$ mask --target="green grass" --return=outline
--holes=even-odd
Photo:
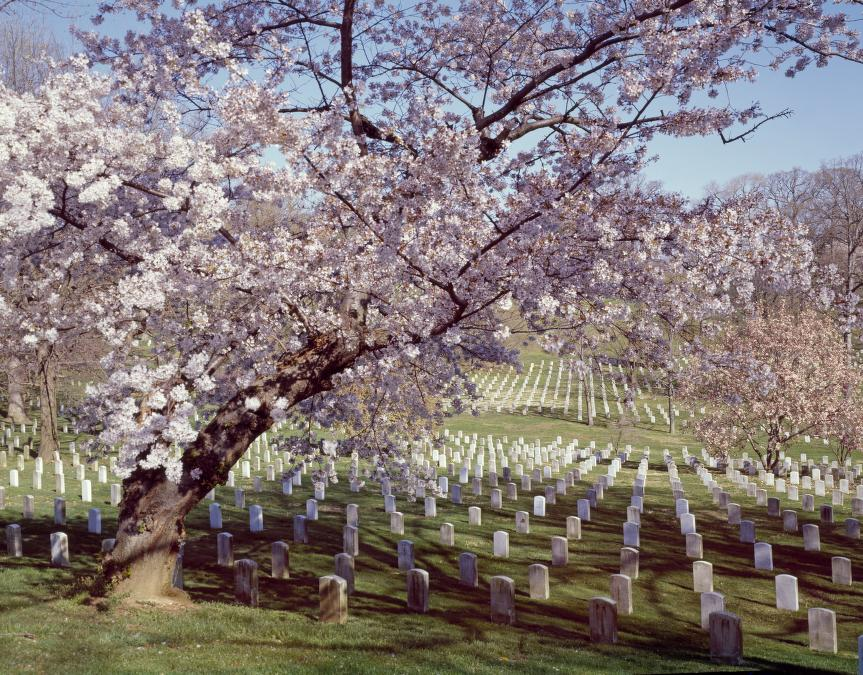
[[[727,668],[710,664],[707,634],[699,629],[699,596],[691,590],[691,566],[675,516],[672,495],[661,452],[669,447],[680,461],[680,446],[701,447],[693,439],[641,425],[622,440],[637,450],[583,530],[583,540],[570,543],[570,565],[550,569],[551,600],[531,600],[527,594],[527,565],[538,561],[550,565],[550,536],[565,534],[565,520],[590,485],[582,480],[541,519],[532,517],[529,536],[514,533],[514,511],[528,510],[542,486],[493,512],[484,480],[482,497],[467,495],[461,507],[439,498],[437,519],[424,519],[421,505],[398,497],[398,507],[405,515],[405,535],[391,535],[380,492],[371,485],[354,495],[345,481],[328,488],[318,521],[309,524],[311,544],[291,544],[291,580],[270,580],[269,546],[275,540],[291,541],[291,520],[313,493],[309,479],[289,497],[282,495],[278,483],[265,483],[265,493],[253,494],[250,480],[237,482],[247,490],[246,503],[264,506],[265,533],[249,534],[247,511],[233,507],[233,489],[218,488],[225,530],[233,533],[235,559],[250,557],[261,565],[260,609],[244,608],[233,603],[233,571],[215,566],[216,532],[209,530],[206,501],[189,516],[185,563],[186,588],[197,606],[178,611],[91,604],[85,591],[87,577],[96,573],[101,538],[113,536],[117,511],[108,505],[108,486],[94,483],[94,505],[77,502],[78,484],[67,467],[67,523],[73,567],[67,571],[49,568],[49,535],[52,530],[53,474],[47,469],[43,491],[36,493],[36,520],[21,521],[21,496],[30,493],[30,468],[22,474],[22,488],[7,490],[7,507],[0,511],[0,526],[17,521],[24,530],[24,559],[0,558],[0,670],[7,672],[224,672],[228,671],[405,672],[692,672]],[[822,532],[822,552],[804,553],[800,535],[783,534],[780,522],[740,492],[733,493],[746,518],[755,520],[759,540],[774,544],[775,573],[754,571],[751,545],[742,544],[693,472],[680,464],[680,475],[704,540],[705,559],[713,563],[715,589],[726,595],[726,607],[743,618],[746,670],[852,672],[856,667],[856,637],[863,632],[863,592],[860,581],[848,589],[830,583],[830,556],[850,556],[856,576],[863,578],[861,542],[848,542],[841,526],[851,507],[837,507],[837,528]],[[588,640],[587,603],[592,596],[609,594],[609,575],[618,572],[622,528],[640,450],[648,444],[652,452],[641,534],[641,575],[633,583],[635,613],[620,618],[620,644],[596,647]],[[345,503],[360,504],[360,556],[356,559],[357,591],[349,600],[350,618],[345,626],[321,625],[317,620],[317,578],[334,572],[333,555],[341,550]],[[559,435],[602,447],[617,434],[604,426],[590,427],[554,417],[531,414],[456,417],[446,425],[453,430],[548,441]],[[417,566],[427,570],[431,579],[431,612],[423,617],[406,611],[405,575],[397,571],[396,542],[404,537],[415,541]],[[808,649],[806,608],[816,606],[834,609],[838,614],[839,655],[818,654]],[[497,626],[488,620],[488,579],[500,573],[513,577],[516,585],[517,626]],[[801,607],[797,613],[775,610],[773,576],[785,572],[798,575]],[[474,591],[458,587],[458,553],[469,550],[479,556],[480,588]],[[510,530],[510,559],[491,557],[492,531]],[[103,536],[86,533],[86,511],[92,505],[103,509]],[[450,549],[439,544],[439,527],[444,521],[455,524],[456,547]],[[468,526],[467,506],[482,506],[482,527]],[[817,515],[798,509],[800,523],[816,522]],[[3,469],[0,484],[8,485],[8,469]]]

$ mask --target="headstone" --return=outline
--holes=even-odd
[[[482,512],[480,507],[476,506],[468,507],[469,525],[472,526],[481,526],[482,518],[481,519]]]
[[[429,609],[429,576],[427,571],[414,568],[407,571],[407,607],[412,611],[420,613],[427,613]]]
[[[490,581],[490,606],[491,622],[510,625],[515,623],[516,618],[515,609],[515,585],[511,578],[504,576],[493,576]]]
[[[517,511],[515,514],[516,533],[521,534],[529,534],[529,513],[526,511]]]
[[[576,516],[568,516],[566,520],[566,535],[568,539],[579,540],[581,539],[581,519]]]
[[[546,498],[543,496],[535,496],[534,498],[533,515],[539,517],[545,517],[546,513]]]
[[[11,524],[6,527],[6,534],[7,556],[12,557],[22,557],[22,537],[20,524]]]
[[[781,609],[793,611],[798,611],[799,607],[797,578],[795,576],[786,574],[780,574],[775,577],[775,585],[776,605],[777,609]]]
[[[577,502],[577,506],[578,516],[581,520],[585,522],[589,522],[591,517],[591,506],[589,500],[585,499],[579,499]]]
[[[464,552],[459,555],[459,561],[460,583],[465,586],[473,588],[478,587],[478,575],[477,556],[469,552]]]
[[[101,534],[101,511],[97,508],[91,508],[88,512],[88,533],[97,534]]]
[[[717,592],[707,592],[701,594],[701,626],[703,630],[709,630],[709,617],[712,612],[721,611],[725,611],[725,599],[723,595]]]
[[[852,572],[851,559],[844,557],[836,556],[832,558],[832,581],[834,584],[852,586]]]
[[[343,552],[355,557],[359,555],[358,527],[353,525],[345,525],[343,528]]]
[[[634,523],[627,522],[623,524],[623,534],[624,546],[638,548],[640,545],[640,526]]]
[[[836,623],[836,616],[834,611],[823,608],[810,608],[808,611],[808,618],[810,649],[817,651],[822,651],[836,654],[838,646]]]
[[[696,523],[694,514],[691,513],[681,514],[680,521],[680,530],[681,534],[685,535],[696,532]]]
[[[263,516],[263,511],[261,505],[253,505],[249,507],[249,522],[250,532],[255,533],[264,531]]]
[[[318,501],[315,499],[307,499],[306,502],[306,517],[307,521],[314,521],[318,520]],[[395,510],[394,508],[386,512],[391,512]],[[394,497],[393,499],[393,507],[394,505]],[[389,497],[385,497],[386,500]]]
[[[611,574],[611,595],[617,607],[618,613],[627,615],[631,614],[633,610],[632,595],[632,584],[631,580],[628,576],[621,574]]]
[[[237,560],[234,566],[235,572],[235,596],[238,602],[254,607],[258,607],[258,565],[255,561],[248,559]]]
[[[545,565],[539,564],[531,564],[528,569],[529,575],[529,590],[531,599],[548,599],[550,594],[549,591],[549,578],[548,569]]]
[[[739,534],[739,539],[741,543],[745,543],[754,544],[756,539],[755,522],[750,520],[741,520]]]
[[[820,551],[820,533],[818,525],[810,524],[804,524],[801,529],[802,529],[804,545],[804,550],[809,551]]]
[[[715,611],[709,614],[708,625],[710,640],[710,648],[711,660],[728,665],[738,665],[742,662],[743,640],[742,622],[739,617],[731,612],[723,611]]]
[[[790,510],[782,510],[783,531],[793,533],[798,531],[798,520],[796,511]]]
[[[66,521],[66,506],[65,499],[57,496],[54,500],[54,525],[65,525]]]
[[[319,617],[321,622],[342,624],[346,623],[348,611],[347,588],[347,582],[343,578],[336,575],[319,577]]]
[[[695,592],[702,593],[713,591],[713,565],[709,562],[700,560],[694,562],[692,567],[693,571],[693,588]]]
[[[290,579],[290,552],[289,545],[283,541],[276,541],[271,546],[271,576],[275,579]]]
[[[440,528],[440,543],[445,546],[454,546],[454,528],[453,524],[449,523],[443,523]]]
[[[702,535],[697,533],[690,533],[686,535],[686,554],[688,558],[700,559],[703,558],[703,542]]]
[[[355,588],[355,565],[353,556],[343,552],[339,553],[334,556],[334,569],[335,575],[345,580],[347,595],[353,595]]]
[[[626,547],[620,548],[620,573],[630,577],[632,579],[637,579],[639,574],[639,553],[637,549]]]
[[[394,511],[390,513],[390,533],[402,535],[404,534],[404,517],[402,512]]]
[[[509,533],[502,530],[494,531],[493,540],[493,555],[497,557],[509,558]]]
[[[55,532],[50,535],[51,554],[51,566],[64,568],[70,566],[68,539],[66,533],[60,532]]]
[[[566,537],[558,536],[554,536],[551,538],[552,560],[552,566],[564,566],[568,564],[569,558],[568,540]]]
[[[230,567],[234,565],[233,546],[232,542],[233,536],[227,532],[222,532],[217,535],[217,564],[220,566]]]
[[[773,571],[773,566],[772,545],[765,542],[757,542],[754,546],[754,564],[756,570],[762,570]]]
[[[346,525],[357,527],[359,524],[359,506],[354,503],[349,503],[346,507]]]
[[[727,523],[730,525],[739,525],[741,521],[741,508],[740,504],[734,503],[728,503],[726,507],[727,513]]]
[[[617,607],[615,601],[610,598],[602,597],[592,597],[589,602],[589,615],[590,641],[596,643],[617,643]]]
[[[308,544],[309,542],[307,523],[306,516],[297,514],[293,518],[293,543],[299,543]]]
[[[223,526],[221,506],[217,503],[211,503],[209,506],[209,523],[210,529],[222,529]]]
[[[408,540],[400,540],[397,545],[398,563],[398,569],[405,572],[415,567],[414,560],[414,545],[412,541]]]
[[[780,500],[775,497],[768,497],[767,504],[768,516],[775,517],[780,517]]]

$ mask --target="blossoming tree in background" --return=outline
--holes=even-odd
[[[840,443],[839,458],[843,463],[859,445],[863,428],[863,369],[847,359],[842,334],[831,318],[810,309],[794,313],[784,304],[771,308],[765,307],[740,322],[731,323],[708,348],[710,353],[701,357],[684,376],[684,394],[693,404],[706,405],[705,414],[695,422],[694,432],[713,456],[726,460],[732,451],[749,451],[759,459],[766,470],[773,471],[780,463],[780,453],[805,435],[836,436]]]
[[[358,436],[346,448],[396,451],[401,418],[435,420],[427,394],[470,395],[462,374],[469,363],[507,360],[499,304],[514,301],[535,328],[575,321],[626,320],[626,306],[685,306],[692,317],[719,315],[749,295],[755,274],[781,284],[793,281],[810,253],[797,227],[766,212],[755,218],[731,205],[687,205],[681,198],[629,185],[645,160],[645,145],[655,134],[742,136],[766,116],[756,108],[706,107],[692,102],[697,90],[714,96],[726,83],[755,76],[749,59],[764,56],[793,73],[833,55],[860,60],[858,40],[834,5],[798,1],[758,4],[684,0],[595,3],[489,2],[484,0],[399,6],[358,2],[176,4],[168,11],[156,1],[125,0],[104,5],[101,16],[135,11],[142,28],[121,40],[82,33],[98,72],[80,57],[33,94],[0,93],[0,254],[4,266],[38,254],[41,274],[59,277],[74,264],[93,276],[75,319],[97,329],[109,352],[102,362],[107,380],[94,390],[90,410],[103,446],[117,448],[124,489],[115,549],[105,560],[105,578],[138,598],[166,595],[186,515],[227,472],[258,435],[300,409],[325,423],[371,424],[377,433]],[[13,298],[31,284],[28,275],[10,275],[0,299],[3,321],[27,332]],[[206,404],[214,412],[202,430],[191,425],[193,410]],[[135,335],[153,340],[147,352],[133,349]],[[253,217],[263,207],[281,215],[273,221]]]

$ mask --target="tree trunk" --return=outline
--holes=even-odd
[[[332,376],[348,367],[359,355],[358,349],[349,350],[342,347],[336,338],[321,338],[291,357],[290,363],[281,364],[276,374],[262,378],[223,405],[182,456],[183,471],[179,483],[169,482],[162,469],[152,470],[137,469],[125,480],[114,550],[104,559],[101,578],[103,591],[134,600],[170,602],[185,598],[185,594],[172,586],[173,573],[180,544],[185,535],[184,518],[211,489],[226,482],[228,472],[255,439],[273,425],[271,414],[276,398],[284,397],[291,406],[330,388]],[[245,407],[245,400],[256,396],[262,404],[254,411]]]
[[[45,461],[52,461],[55,452],[59,450],[59,442],[57,426],[57,406],[56,393],[57,365],[52,345],[41,345],[37,352],[37,372],[40,390],[40,437],[39,456]]]
[[[7,362],[7,373],[8,379],[7,392],[7,396],[8,407],[7,414],[13,423],[20,425],[28,422],[27,410],[24,400],[24,394],[27,377],[27,370],[21,361],[12,356]]]
[[[669,427],[669,433],[674,434],[676,430],[676,423],[673,407],[673,390],[674,386],[673,375],[674,370],[673,363],[673,333],[669,327],[669,356],[668,379],[667,393],[668,403]]]

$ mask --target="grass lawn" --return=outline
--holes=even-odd
[[[726,596],[726,608],[743,617],[746,670],[855,672],[857,635],[863,634],[863,586],[837,587],[830,580],[831,555],[850,557],[857,578],[863,578],[862,542],[845,539],[841,525],[851,507],[837,507],[835,531],[822,531],[822,552],[804,554],[801,535],[783,534],[781,522],[738,491],[733,499],[743,505],[744,518],[755,520],[759,540],[773,543],[775,572],[754,571],[751,545],[743,544],[698,479],[680,460],[680,446],[699,447],[693,439],[645,426],[629,430],[624,442],[638,448],[584,528],[581,541],[570,541],[570,565],[550,568],[551,600],[529,599],[527,577],[529,563],[550,564],[550,536],[565,534],[565,517],[576,514],[576,501],[603,470],[600,466],[548,509],[546,518],[531,518],[530,535],[515,534],[514,511],[532,511],[532,498],[543,486],[504,503],[502,510],[491,510],[487,480],[478,498],[467,488],[463,506],[439,498],[437,519],[424,519],[422,504],[396,498],[405,518],[405,535],[391,534],[380,491],[370,484],[358,495],[344,481],[329,487],[307,545],[291,543],[292,515],[305,512],[304,501],[314,495],[308,476],[292,496],[283,496],[278,483],[265,483],[265,492],[255,495],[249,480],[237,480],[246,490],[246,503],[264,506],[265,533],[249,534],[247,511],[233,507],[233,489],[217,488],[226,530],[233,534],[235,559],[252,558],[261,565],[260,609],[250,609],[233,603],[233,571],[216,566],[216,532],[209,530],[206,502],[189,516],[185,563],[185,587],[196,603],[193,609],[173,610],[91,603],[86,592],[87,578],[96,572],[101,538],[113,536],[117,511],[108,505],[108,486],[94,482],[94,505],[77,502],[78,483],[67,468],[67,523],[73,568],[59,571],[48,566],[54,495],[52,472],[47,469],[42,492],[30,490],[30,467],[21,477],[22,488],[8,488],[8,469],[0,472],[0,485],[6,485],[6,508],[0,511],[0,527],[16,521],[23,526],[25,558],[0,557],[0,653],[3,672],[222,672],[226,671],[405,672],[691,672],[728,668],[710,664],[708,635],[700,629],[699,595],[692,591],[692,569],[674,513],[674,503],[661,451],[668,447],[677,457],[681,479],[704,541],[705,559],[714,565],[714,588]],[[588,642],[587,601],[595,595],[609,595],[610,575],[618,572],[622,530],[638,459],[643,446],[652,448],[641,531],[641,575],[633,582],[634,614],[620,617],[619,644],[599,647]],[[558,436],[604,447],[618,432],[549,416],[493,415],[452,418],[448,429],[547,442]],[[349,600],[350,618],[344,627],[317,622],[317,578],[334,572],[333,555],[341,551],[345,503],[360,505],[360,555],[356,558],[357,591]],[[396,543],[402,537],[415,541],[416,564],[431,574],[431,612],[423,616],[407,612],[405,576],[397,570]],[[839,655],[809,651],[806,609],[823,606],[837,611]],[[517,626],[499,626],[489,622],[489,578],[502,573],[513,578],[516,585]],[[800,612],[779,611],[774,606],[774,574],[792,573],[799,577]],[[291,544],[291,580],[270,580],[270,543],[282,539]],[[480,589],[472,590],[458,586],[458,554],[464,550],[479,555]],[[501,528],[510,531],[510,559],[491,557],[492,532]],[[103,535],[87,534],[86,510],[93,505],[103,509]],[[443,521],[455,525],[455,548],[441,546],[438,531]],[[36,519],[21,521],[21,496],[36,496]],[[468,526],[467,506],[482,506],[482,527]],[[800,523],[817,522],[817,513],[805,513],[797,506]]]

